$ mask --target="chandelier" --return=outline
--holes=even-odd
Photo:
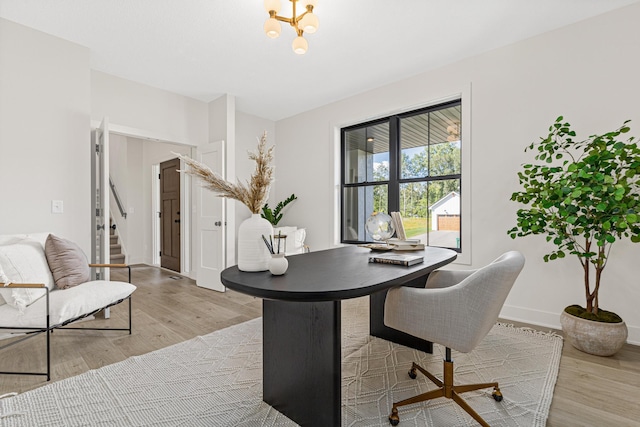
[[[296,7],[298,0],[290,0],[293,7],[293,14],[292,18],[285,18],[276,14],[280,11],[281,5],[280,0],[264,0],[264,4],[265,10],[270,14],[264,25],[264,29],[267,36],[271,38],[277,38],[280,34],[281,30],[281,26],[279,21],[289,23],[297,33],[297,35],[292,44],[293,51],[297,54],[304,54],[308,49],[308,43],[303,36],[305,32],[310,34],[316,32],[318,27],[319,22],[317,16],[312,12],[318,0],[303,0],[306,10],[305,12],[299,15],[296,14]]]

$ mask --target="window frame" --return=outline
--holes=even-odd
[[[466,134],[463,139],[464,129],[467,128],[463,99],[462,95],[452,99],[416,109],[389,115],[388,116],[351,125],[340,128],[339,154],[340,158],[340,211],[339,236],[341,244],[358,244],[367,243],[371,241],[353,240],[345,240],[345,188],[372,187],[376,185],[386,185],[388,198],[387,212],[400,211],[400,191],[401,185],[411,183],[426,183],[438,181],[457,179],[460,184],[460,230],[459,234],[460,244],[458,248],[448,248],[459,253],[463,252],[462,248],[467,244],[464,238],[464,229],[469,221],[463,221],[465,210],[463,205],[468,198],[463,197],[464,176],[470,171],[465,171],[464,155]],[[460,124],[460,172],[456,174],[406,178],[401,178],[400,174],[401,152],[401,133],[400,124],[403,119],[448,108],[459,106],[461,111]],[[346,183],[346,140],[345,136],[347,132],[377,125],[383,123],[389,123],[389,178],[385,181],[367,181],[355,183]],[[428,216],[427,221],[432,220]]]

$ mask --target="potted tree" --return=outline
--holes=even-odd
[[[541,234],[546,235],[546,240],[556,247],[543,257],[545,262],[576,255],[582,267],[586,307],[575,305],[565,308],[561,316],[561,322],[566,339],[575,347],[585,352],[604,356],[614,354],[626,343],[627,331],[625,323],[617,314],[600,308],[599,291],[612,244],[621,239],[629,239],[636,244],[640,240],[640,150],[632,137],[623,142],[621,135],[629,132],[628,121],[615,131],[591,136],[584,140],[575,140],[576,134],[561,115],[549,129],[549,134],[539,142],[531,143],[524,151],[534,150],[536,163],[524,164],[518,175],[522,190],[512,194],[510,199],[528,206],[517,211],[517,225],[507,232],[513,238]]]

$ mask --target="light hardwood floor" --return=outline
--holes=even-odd
[[[130,337],[126,332],[61,330],[54,333],[52,339],[52,381],[59,380],[177,343],[261,316],[261,300],[232,291],[220,293],[200,288],[191,280],[161,269],[145,266],[136,266],[133,270],[133,282],[138,288],[133,297],[133,332]],[[628,345],[615,356],[606,358],[587,355],[565,344],[547,426],[551,427],[616,426],[640,426],[640,348]],[[38,337],[0,352],[0,370],[44,369],[44,337]],[[13,391],[22,392],[48,384],[43,377],[0,375],[0,394]],[[106,324],[124,327],[126,323],[127,303],[111,308],[111,318],[105,321],[101,313],[97,319],[82,323],[99,327]],[[124,271],[112,273],[114,279],[125,280]]]

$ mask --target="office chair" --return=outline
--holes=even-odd
[[[391,425],[396,426],[399,422],[398,407],[441,397],[452,399],[483,426],[490,426],[459,395],[465,392],[493,387],[492,395],[496,401],[502,401],[502,396],[497,382],[465,385],[453,385],[454,370],[451,349],[466,353],[471,352],[482,340],[496,323],[501,309],[515,281],[523,267],[525,260],[522,254],[514,250],[502,255],[490,264],[477,270],[463,271],[436,270],[430,274],[424,288],[400,287],[388,291],[385,306],[384,323],[390,327],[446,347],[446,353],[444,361],[444,375],[443,382],[414,362],[408,374],[412,379],[416,379],[416,371],[419,371],[440,388],[394,403],[389,419]]]

